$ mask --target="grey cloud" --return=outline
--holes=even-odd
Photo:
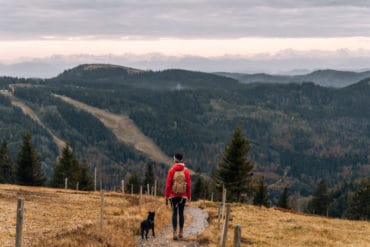
[[[181,0],[169,1],[159,0],[155,1],[149,0],[137,1],[129,0],[122,1],[118,0],[98,1],[82,0],[68,1],[28,0],[0,1],[0,39],[36,38],[42,36],[56,36],[60,37],[77,36],[119,37],[126,36],[197,38],[229,38],[253,36],[270,37],[324,37],[347,36],[370,36],[370,22],[368,16],[370,16],[370,1],[349,1],[341,0],[337,1],[303,0],[246,0],[223,1],[219,0],[211,1]]]

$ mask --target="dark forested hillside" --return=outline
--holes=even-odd
[[[56,98],[52,94],[64,95],[88,105],[107,110],[113,113],[129,116],[145,135],[151,138],[169,157],[176,152],[184,152],[187,163],[192,168],[201,168],[203,172],[210,174],[219,160],[222,151],[236,127],[240,126],[251,143],[250,157],[256,164],[256,173],[263,173],[272,189],[279,189],[288,185],[295,190],[305,194],[311,193],[314,186],[319,179],[324,178],[330,186],[336,184],[338,179],[342,180],[369,175],[370,167],[369,157],[370,137],[370,80],[364,80],[350,86],[338,89],[319,86],[312,83],[262,84],[257,83],[243,84],[233,79],[212,74],[179,70],[153,71],[142,71],[125,67],[105,65],[82,65],[64,72],[55,78],[35,81],[26,80],[18,83],[28,84],[28,88],[21,84],[15,87],[15,96],[31,107],[54,134],[70,144],[80,157],[86,158],[92,163],[104,167],[106,176],[110,174],[125,174],[126,170],[140,170],[149,159],[134,149],[119,142],[110,129],[106,128],[99,120],[90,114]],[[9,139],[9,128],[18,136],[22,129],[31,129],[41,141],[45,167],[52,167],[57,151],[50,138],[42,129],[26,117],[4,97],[0,97],[1,122],[10,124],[1,126],[1,138]],[[7,89],[10,80],[4,80],[2,88]]]

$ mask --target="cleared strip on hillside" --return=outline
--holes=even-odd
[[[66,145],[66,142],[65,142],[56,136],[50,129],[46,127],[34,111],[24,103],[20,100],[12,95],[11,92],[5,90],[1,90],[0,94],[1,93],[9,98],[12,104],[13,105],[21,109],[24,114],[28,116],[36,122],[41,126],[52,136],[53,142],[57,145],[59,153],[60,154],[61,154],[63,149]]]
[[[165,164],[170,164],[171,160],[150,138],[144,135],[134,122],[134,121],[127,116],[114,114],[104,110],[90,106],[65,96],[64,96],[54,94],[52,95],[76,107],[88,112],[93,115],[101,121],[107,128],[111,129],[119,141],[131,146],[148,157],[154,161],[159,162]]]

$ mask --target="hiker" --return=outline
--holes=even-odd
[[[169,169],[167,178],[165,191],[166,205],[168,205],[168,201],[169,199],[171,204],[172,210],[173,240],[182,239],[183,237],[184,215],[184,209],[186,201],[191,199],[191,182],[190,173],[183,162],[183,155],[177,152],[174,156],[174,162],[173,166]],[[179,216],[179,233],[177,236],[177,216]]]

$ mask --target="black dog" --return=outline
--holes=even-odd
[[[147,240],[148,238],[148,234],[150,229],[152,230],[152,234],[154,238],[155,237],[154,226],[155,226],[154,224],[155,212],[148,212],[148,216],[147,219],[141,222],[141,235],[143,240],[144,238],[144,230],[145,232],[145,236]]]

